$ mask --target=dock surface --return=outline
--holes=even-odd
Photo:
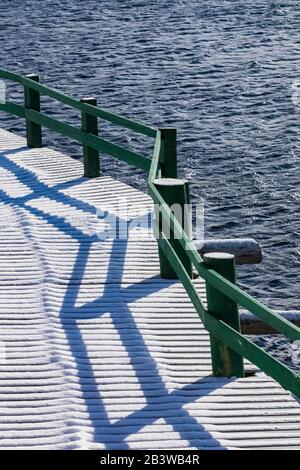
[[[151,199],[145,194],[108,176],[92,179],[82,178],[82,163],[49,148],[27,149],[25,139],[4,130],[0,130],[0,437],[0,448],[35,449],[300,449],[300,403],[274,381],[262,373],[243,379],[220,379],[211,376],[209,337],[180,283],[160,279],[156,240],[143,240],[143,232],[135,229],[129,240],[105,239],[101,234],[105,228],[98,211],[117,213],[125,200],[131,210],[120,218],[127,223],[151,212]],[[204,287],[198,280],[199,287],[205,296]]]

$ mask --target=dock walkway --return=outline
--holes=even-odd
[[[0,448],[51,449],[203,449],[300,448],[300,403],[274,381],[261,373],[246,379],[219,379],[211,376],[209,337],[180,282],[164,280],[159,277],[157,246],[155,239],[145,241],[138,230],[130,240],[101,240],[98,236],[102,229],[96,209],[116,211],[125,199],[132,210],[124,218],[129,220],[151,211],[152,203],[148,196],[110,177],[87,179],[82,177],[82,163],[49,148],[33,149],[26,148],[26,140],[9,132],[0,130],[0,350]],[[204,296],[204,285],[198,284]]]

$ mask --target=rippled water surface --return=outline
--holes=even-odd
[[[264,259],[260,266],[239,268],[239,282],[274,308],[299,309],[299,226],[299,179],[300,93],[298,106],[297,79],[300,85],[300,6],[299,0],[282,2],[262,0],[241,1],[204,0],[176,1],[156,0],[152,2],[129,0],[92,1],[67,0],[63,1],[0,1],[1,67],[23,73],[38,72],[44,82],[76,97],[92,94],[98,98],[99,105],[153,125],[178,128],[180,174],[191,179],[194,202],[205,198],[206,237],[255,237],[263,247]],[[145,189],[145,180],[142,174],[105,158],[103,164],[106,172],[119,176],[121,169],[123,179],[140,188]],[[103,126],[100,131],[105,135],[110,132],[116,141],[150,152],[149,142],[135,139],[129,132],[115,133]],[[80,146],[48,132],[46,141],[76,157],[80,157]],[[74,110],[60,109],[46,100],[43,110],[74,123],[79,123],[78,115]],[[1,126],[17,132],[23,132],[23,122],[1,115]],[[21,99],[17,89],[9,88],[9,94],[17,101]]]

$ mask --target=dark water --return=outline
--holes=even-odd
[[[298,0],[285,2],[261,0],[247,2],[214,0],[180,1],[155,0],[151,3],[144,0],[81,1],[77,0],[53,1],[0,1],[1,67],[23,73],[38,72],[44,82],[76,97],[93,94],[98,98],[99,105],[156,126],[174,126],[178,127],[180,174],[191,179],[194,201],[205,198],[206,236],[219,237],[253,237],[261,243],[265,257],[260,266],[239,268],[239,282],[271,306],[277,308],[299,309],[299,271],[300,263],[299,230],[300,170],[299,166],[300,102],[292,101],[292,83],[300,79],[300,4]],[[144,175],[104,158],[104,171],[119,176],[122,169],[122,178],[140,188],[145,188]],[[47,141],[74,156],[80,156],[80,146],[47,132]],[[150,152],[149,142],[142,139],[137,142],[129,132],[111,133],[114,140]],[[43,109],[72,123],[79,123],[78,114],[71,110],[56,108],[47,100]],[[19,132],[23,132],[23,123],[3,116],[1,126]],[[16,89],[9,88],[10,95],[18,101],[20,97]],[[110,132],[104,125],[101,130],[104,136]]]

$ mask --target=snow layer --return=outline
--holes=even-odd
[[[127,201],[130,205],[130,214],[122,213],[121,220],[126,221],[152,210],[148,196],[109,177],[88,180],[82,177],[82,164],[53,150],[26,148],[24,139],[1,129],[0,137],[0,447],[6,449],[177,449],[300,448],[300,404],[274,381],[261,373],[243,380],[225,380],[212,377],[208,336],[180,284],[160,279],[156,243],[154,239],[144,241],[145,232],[134,232],[130,240],[100,240],[98,236],[106,227],[96,214],[97,208],[112,214]],[[199,282],[198,286],[204,297],[204,286]]]

